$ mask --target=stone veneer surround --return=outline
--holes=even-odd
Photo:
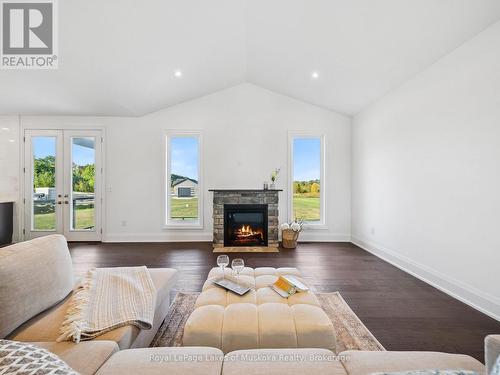
[[[278,207],[279,201],[279,192],[283,190],[255,190],[251,189],[223,190],[212,189],[214,195],[213,200],[213,247],[224,247],[224,204],[268,204],[268,247],[279,247],[278,237],[279,215],[279,211]]]

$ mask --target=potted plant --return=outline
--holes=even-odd
[[[293,249],[297,247],[297,242],[299,234],[302,230],[303,226],[303,221],[296,219],[289,223],[284,223],[281,225],[282,235],[282,248]]]

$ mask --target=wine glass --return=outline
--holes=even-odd
[[[217,258],[217,265],[221,268],[222,272],[222,276],[224,279],[224,268],[228,266],[229,264],[229,259],[228,255],[219,255]]]
[[[237,282],[239,282],[239,274],[244,268],[244,260],[239,258],[235,259],[234,258],[231,264],[233,270],[237,272],[236,273]]]

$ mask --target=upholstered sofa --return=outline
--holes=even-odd
[[[236,351],[224,355],[219,349],[204,347],[182,347],[180,348],[157,348],[124,350],[114,354],[98,371],[97,375],[125,375],[130,374],[153,375],[167,374],[186,375],[190,374],[211,375],[258,375],[262,374],[275,375],[302,375],[306,374],[323,375],[366,375],[379,372],[394,372],[424,369],[457,369],[474,371],[481,375],[485,373],[485,368],[479,361],[465,355],[430,352],[387,352],[346,351],[336,355],[327,349],[261,349]]]
[[[97,339],[76,344],[69,342],[55,343],[66,305],[74,284],[71,260],[65,239],[61,236],[54,235],[6,247],[0,249],[0,338],[32,342],[56,354],[71,367],[82,374],[115,375],[139,374],[146,375],[166,374],[187,375],[214,375],[271,374],[302,375],[307,372],[316,375],[365,375],[377,372],[401,371],[423,369],[459,369],[476,371],[480,374],[485,374],[485,366],[473,358],[463,355],[429,352],[380,352],[348,351],[337,354],[325,349],[265,349],[234,351],[224,355],[219,349],[207,347],[147,348],[168,310],[169,304],[169,293],[176,279],[176,271],[171,269],[151,269],[151,275],[157,289],[158,296],[153,329],[145,332],[130,326],[121,328],[101,336]],[[486,359],[488,366],[492,366],[500,352],[500,336],[489,336],[486,341]]]
[[[170,305],[169,295],[177,279],[177,270],[167,268],[149,269],[151,277],[157,291],[155,312],[152,330],[142,330],[130,325],[119,328],[105,334],[90,342],[83,342],[77,345],[70,342],[55,343],[75,284],[72,263],[66,240],[62,235],[50,235],[5,247],[0,249],[0,338],[28,342],[34,342],[65,359],[82,373],[95,373],[102,363],[118,350],[148,347],[167,313]]]

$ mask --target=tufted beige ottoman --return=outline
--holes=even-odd
[[[278,275],[293,275],[300,278],[301,272],[294,268],[273,268],[267,267],[254,269],[246,267],[240,274],[240,279],[255,287],[242,297],[211,284],[211,279],[223,276],[219,267],[211,270],[196,303],[196,307],[186,322],[183,339],[183,346],[205,346],[219,348],[225,353],[236,350],[266,348],[322,348],[334,351],[336,342],[332,323],[321,307],[315,295],[310,292],[297,293],[287,299],[281,297],[268,286],[277,280]],[[231,269],[226,269],[227,274],[231,273]]]

